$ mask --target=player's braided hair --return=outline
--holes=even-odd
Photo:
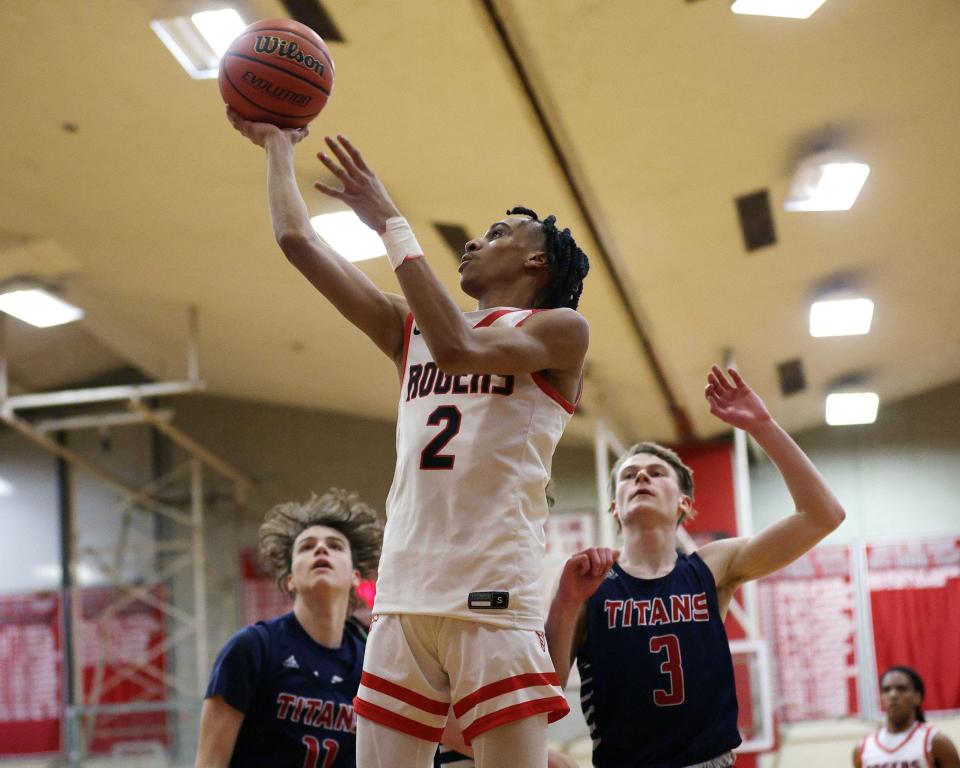
[[[375,578],[382,543],[383,523],[379,515],[370,507],[359,500],[357,494],[338,489],[332,489],[321,496],[314,494],[304,503],[288,502],[279,504],[268,511],[259,530],[259,558],[283,592],[287,593],[286,580],[291,571],[294,542],[303,531],[315,525],[325,526],[339,531],[349,541],[353,565],[364,578]],[[355,609],[363,603],[353,589],[350,603],[351,609]]]
[[[556,216],[550,215],[541,220],[536,212],[526,207],[518,206],[507,211],[508,215],[519,214],[529,216],[539,224],[544,237],[544,250],[546,254],[550,278],[545,295],[540,303],[540,308],[550,308],[567,307],[576,310],[583,288],[583,281],[589,270],[589,261],[587,256],[577,245],[569,229],[559,230],[556,226]]]
[[[925,694],[925,690],[924,683],[920,675],[913,669],[909,667],[900,665],[888,667],[880,677],[881,684],[886,675],[893,672],[898,672],[904,674],[910,681],[915,691],[920,694],[921,702]],[[916,705],[915,712],[915,718],[919,723],[927,722],[921,705]]]

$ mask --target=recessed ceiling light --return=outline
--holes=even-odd
[[[2,477],[0,477],[0,497],[7,497],[13,495],[14,491],[14,486],[9,481]]]
[[[735,0],[731,7],[732,11],[737,14],[769,16],[800,19],[809,18],[826,0]]]
[[[38,327],[49,327],[68,323],[81,319],[84,314],[83,310],[55,296],[44,289],[29,287],[27,288],[13,286],[7,289],[0,289],[0,310],[23,321]]]
[[[831,393],[826,400],[825,416],[827,424],[834,426],[843,425],[870,424],[875,422],[879,403],[879,398],[876,393],[868,392],[860,393]]]
[[[216,11],[199,12],[193,15],[151,20],[150,27],[188,74],[195,79],[210,79],[217,78],[220,58],[234,38],[245,28],[245,23],[237,11],[228,8]]]
[[[341,211],[332,213],[319,215],[310,218],[315,231],[333,248],[350,261],[356,262],[386,255],[386,250],[379,235],[363,223],[353,211]]]
[[[871,326],[874,305],[871,300],[863,298],[850,299],[828,300],[814,302],[811,306],[809,328],[811,336],[822,337],[868,334]]]
[[[803,160],[795,172],[784,208],[788,211],[841,211],[850,210],[856,200],[870,172],[870,166],[864,163],[852,161],[848,156],[835,151],[819,152]]]
[[[231,8],[227,8],[219,10],[194,13],[190,19],[219,58],[223,56],[232,41],[242,32],[246,25],[237,11]]]

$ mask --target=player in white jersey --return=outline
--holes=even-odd
[[[922,706],[925,686],[919,674],[909,667],[895,666],[885,671],[881,678],[881,703],[886,715],[886,721],[883,727],[861,741],[854,750],[853,761],[855,768],[960,768],[960,757],[952,740],[925,722]]]
[[[397,437],[398,464],[387,507],[387,522],[375,610],[358,699],[358,765],[428,768],[451,707],[480,768],[542,766],[546,764],[546,724],[568,711],[544,641],[540,578],[544,545],[545,493],[553,450],[579,398],[589,327],[576,309],[589,262],[568,231],[556,229],[552,215],[541,221],[533,211],[518,207],[466,245],[460,268],[462,290],[478,301],[478,311],[464,315],[434,274],[409,228],[379,180],[346,138],[326,139],[333,158],[321,153],[318,157],[343,185],[339,190],[318,182],[315,188],[349,205],[363,222],[381,234],[404,296],[383,293],[358,269],[316,236],[294,178],[293,146],[308,134],[306,129],[287,130],[245,121],[228,111],[232,125],[267,152],[269,205],[276,238],[286,256],[332,304],[396,363],[401,381]]]

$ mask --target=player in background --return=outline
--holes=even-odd
[[[862,740],[853,751],[854,768],[887,768],[905,766],[909,768],[960,768],[960,757],[955,746],[949,738],[927,723],[923,712],[924,684],[919,674],[909,667],[893,666],[885,671],[880,679],[881,702],[886,718],[884,726]]]
[[[361,577],[374,576],[382,537],[382,525],[376,514],[354,495],[335,490],[301,504],[286,503],[269,510],[259,532],[259,555],[282,591],[293,596],[293,611],[242,629],[223,647],[214,664],[202,711],[196,768],[301,768],[307,767],[352,768],[355,764],[355,718],[353,703],[362,670],[365,632],[348,619],[350,610],[361,602],[355,591]]]
[[[674,452],[652,443],[637,444],[618,460],[611,474],[612,511],[623,530],[623,551],[594,547],[572,556],[563,568],[546,627],[551,653],[564,685],[575,657],[582,678],[581,699],[594,744],[593,761],[600,768],[679,768],[689,766],[720,767],[734,764],[732,750],[740,743],[733,666],[723,621],[736,588],[790,564],[841,524],[845,512],[809,459],[770,415],[763,402],[732,368],[728,376],[715,365],[709,373],[705,393],[712,415],[751,434],[780,471],[797,510],[755,536],[724,539],[710,543],[688,556],[678,552],[676,531],[683,518],[693,512],[693,475]]]
[[[579,400],[588,324],[576,310],[589,262],[568,231],[524,208],[516,208],[466,245],[460,268],[461,288],[478,302],[478,311],[463,314],[430,267],[409,226],[358,151],[343,137],[326,140],[329,153],[318,157],[343,186],[338,189],[316,182],[315,188],[351,207],[362,221],[381,235],[404,296],[383,293],[358,269],[316,236],[294,178],[293,147],[307,132],[248,122],[228,111],[233,126],[267,152],[269,205],[276,238],[285,255],[348,320],[364,332],[397,366],[401,384],[397,434],[397,467],[387,506],[387,524],[371,633],[358,698],[358,764],[363,768],[382,766],[430,767],[451,706],[479,767],[543,768],[547,753],[547,722],[568,712],[545,644],[541,585],[547,484],[553,451]]]

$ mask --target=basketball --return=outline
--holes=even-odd
[[[304,24],[288,19],[268,19],[253,23],[237,36],[221,59],[219,73],[219,87],[224,102],[246,120],[271,123],[282,128],[295,128],[305,126],[323,109],[332,91],[334,76],[334,66],[327,46],[318,34]]]

